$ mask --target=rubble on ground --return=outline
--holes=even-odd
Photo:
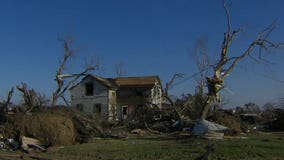
[[[212,122],[206,120],[200,119],[195,124],[192,131],[192,135],[201,136],[205,136],[206,138],[223,139],[224,133],[224,132],[228,130],[229,128],[219,124]]]
[[[130,132],[131,134],[144,135],[146,134],[146,131],[141,129],[135,129]]]
[[[1,138],[0,141],[0,150],[5,151],[11,151],[20,150],[24,152],[29,153],[31,151],[35,151],[46,152],[46,149],[38,139],[31,138],[29,137],[21,136],[19,140],[14,139],[10,138]]]
[[[44,152],[47,150],[43,147],[42,146],[41,142],[37,139],[32,138],[23,136],[21,136],[20,139],[21,147],[23,151],[28,152],[29,152],[30,149],[35,150],[42,151],[40,152]]]

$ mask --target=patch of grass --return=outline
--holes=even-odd
[[[119,160],[126,159],[130,160],[147,159],[173,160],[194,159],[205,153],[205,147],[211,144],[215,144],[215,151],[213,152],[212,159],[220,160],[224,159],[242,159],[246,160],[271,159],[278,160],[284,159],[284,139],[278,136],[272,135],[252,135],[247,139],[219,140],[208,140],[197,138],[179,138],[164,136],[166,137],[155,137],[133,138],[124,140],[104,139],[96,140],[91,143],[71,146],[66,147],[57,153],[63,156],[66,155],[76,158],[80,157],[80,159],[108,159]]]
[[[238,139],[214,140],[208,140],[200,138],[191,138],[175,137],[167,135],[162,136],[133,137],[128,139],[100,139],[94,140],[90,143],[81,144],[69,146],[66,146],[58,151],[43,153],[38,156],[52,159],[69,160],[141,160],[145,159],[150,160],[193,160],[202,155],[206,152],[206,146],[214,144],[215,149],[212,155],[212,160],[268,160],[280,160],[284,159],[284,138],[280,135],[249,135],[247,139]]]
[[[279,139],[279,136],[269,135],[250,135],[248,139],[230,140],[217,142],[216,145],[216,151],[215,153],[216,157],[223,157],[233,159],[280,159],[284,159],[284,141],[283,139]]]
[[[83,155],[90,158],[95,157],[98,159],[111,159],[116,160],[129,159],[133,160],[144,159],[177,159],[175,160],[193,158],[199,155],[194,154],[197,153],[196,148],[190,147],[187,143],[182,144],[177,141],[173,140],[153,140],[139,139],[117,140],[106,140],[97,140],[92,143],[78,145],[76,146],[71,146],[67,147],[59,152],[65,155]]]

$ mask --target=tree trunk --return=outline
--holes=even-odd
[[[51,105],[53,107],[57,106],[56,105],[58,100],[58,96],[54,94],[53,93]]]
[[[202,120],[205,120],[206,119],[211,106],[213,103],[214,97],[213,99],[212,95],[208,95],[208,96],[206,100],[204,105],[203,106],[201,117]]]

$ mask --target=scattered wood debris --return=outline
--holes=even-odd
[[[37,150],[42,152],[46,152],[46,149],[45,148],[40,145],[42,145],[38,139],[31,138],[29,137],[21,136],[20,141],[22,150],[26,151],[24,152],[29,152],[29,150]]]

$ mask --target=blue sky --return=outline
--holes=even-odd
[[[0,0],[0,7],[0,71],[1,75],[0,86],[0,98],[3,99],[10,88],[24,82],[38,91],[49,95],[55,87],[54,76],[59,60],[64,50],[57,38],[66,35],[73,35],[75,42],[72,48],[80,48],[80,50],[69,66],[68,72],[79,71],[85,60],[94,57],[99,57],[103,70],[94,73],[107,77],[115,77],[115,64],[123,63],[128,76],[159,75],[163,83],[167,82],[174,73],[184,73],[187,78],[198,71],[193,56],[194,50],[198,39],[202,38],[207,40],[206,48],[212,64],[218,57],[223,34],[226,29],[226,19],[221,0],[93,0]],[[261,104],[284,96],[284,84],[275,80],[284,80],[284,49],[274,50],[266,58],[274,64],[258,64],[250,59],[243,61],[228,78],[226,82],[226,88],[223,93],[227,102],[232,106],[239,105],[252,101]],[[284,0],[269,1],[265,0],[250,0],[248,1],[233,1],[230,6],[233,28],[243,27],[245,31],[238,36],[231,50],[233,55],[237,55],[242,52],[253,38],[276,19],[278,26],[271,36],[271,40],[284,42]],[[171,93],[177,95],[184,93],[193,93],[197,78],[192,78],[171,88]],[[19,101],[18,93],[14,98],[15,102]]]

